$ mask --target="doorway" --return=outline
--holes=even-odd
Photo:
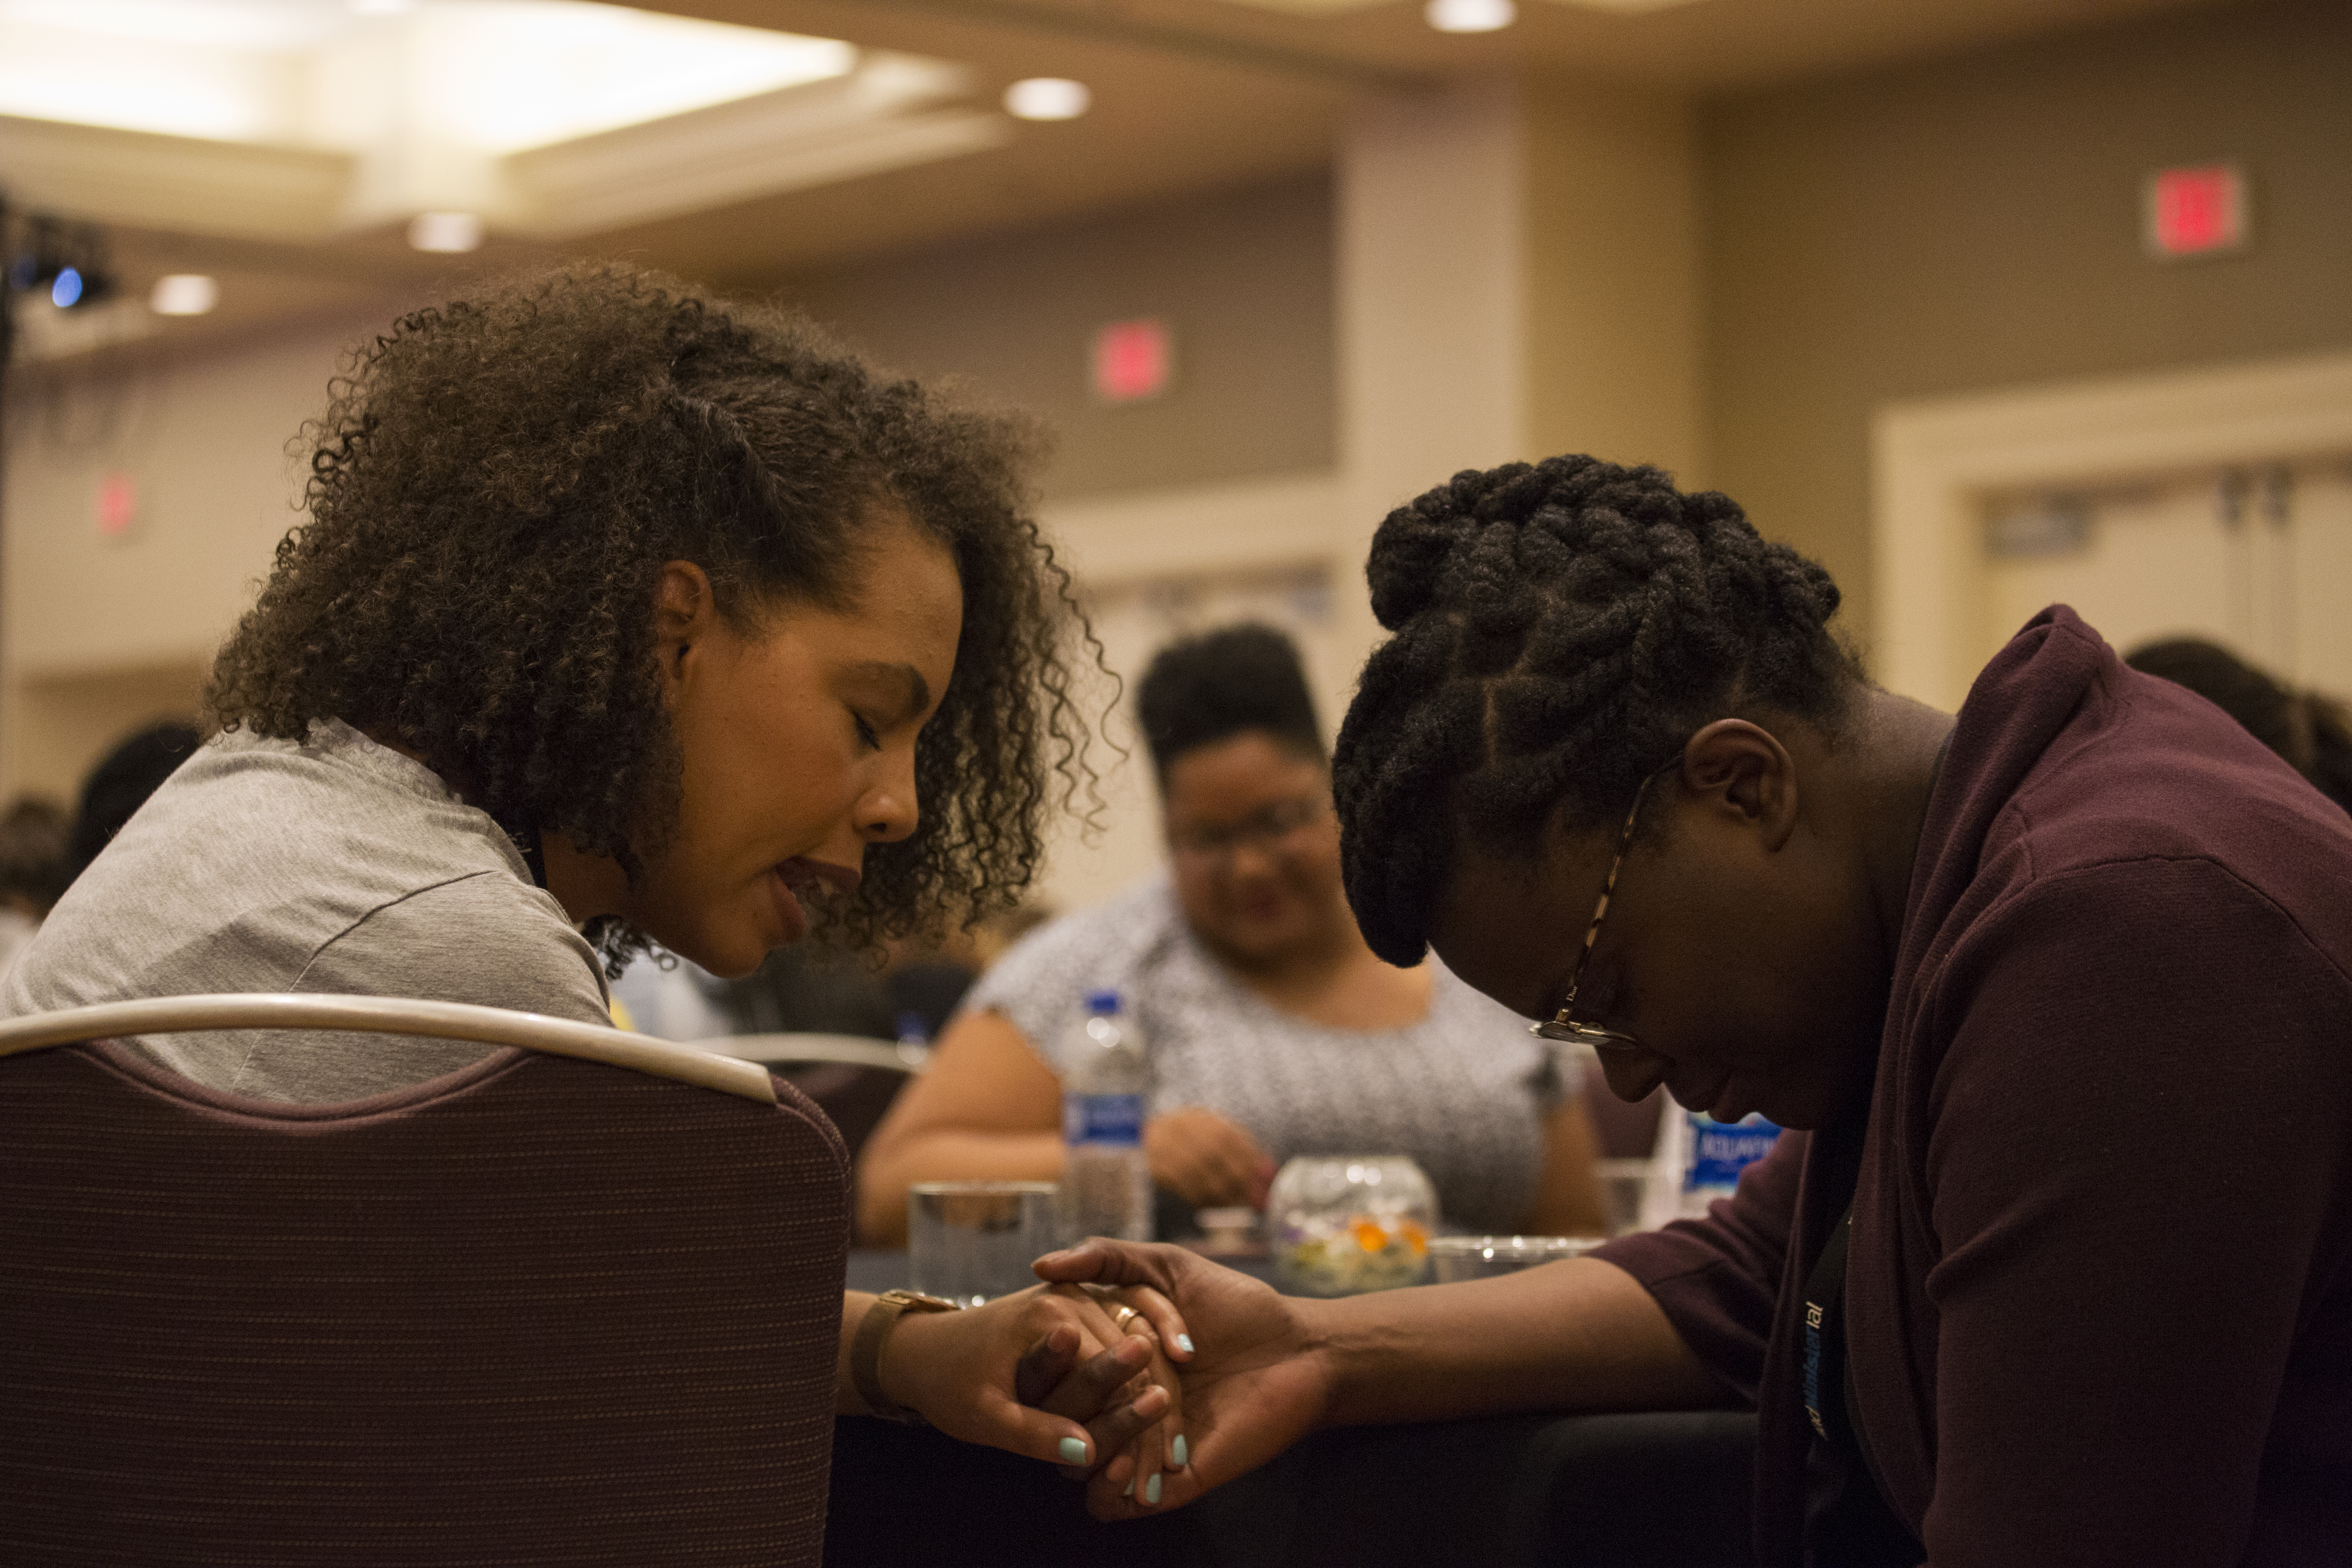
[[[2208,469],[2110,484],[2090,490],[2040,489],[1988,499],[1984,510],[1985,611],[1976,637],[1977,653],[1986,659],[2019,626],[2050,603],[2068,603],[2122,653],[2158,637],[2195,637],[2216,642],[2292,684],[2352,694],[2352,453],[2330,458]]]
[[[1885,406],[1873,418],[1873,674],[1891,689],[1955,710],[1984,662],[2024,620],[2052,601],[2070,603],[2121,649],[2155,636],[2189,632],[2222,641],[2289,679],[2352,693],[2352,353],[2021,388]]]

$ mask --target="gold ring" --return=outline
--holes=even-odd
[[[1132,1306],[1121,1305],[1113,1315],[1114,1326],[1122,1332],[1126,1331],[1128,1321],[1141,1316]]]

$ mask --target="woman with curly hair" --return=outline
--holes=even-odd
[[[1193,1463],[1175,1483],[1181,1501],[1265,1458],[1313,1425],[1519,1411],[1748,1405],[1758,1413],[1753,1543],[1762,1564],[2279,1564],[2341,1561],[2352,1533],[2352,829],[2338,808],[2214,706],[2126,665],[2065,606],[2037,616],[1984,668],[1956,718],[1871,686],[1830,626],[1840,595],[1822,568],[1760,537],[1727,496],[1678,493],[1662,473],[1572,458],[1460,475],[1386,520],[1369,561],[1374,611],[1393,635],[1366,667],[1334,759],[1347,891],[1367,942],[1400,965],[1429,952],[1551,1038],[1592,1044],[1622,1098],[1657,1088],[1726,1121],[1756,1110],[1792,1131],[1706,1215],[1508,1278],[1328,1303],[1286,1300],[1184,1251],[1098,1242],[1040,1263],[1049,1278],[1156,1283],[1189,1314],[1204,1351],[1187,1372]]]
[[[83,874],[0,991],[0,1015],[189,992],[306,991],[419,996],[607,1022],[606,974],[648,941],[731,975],[825,920],[863,939],[1008,906],[1031,879],[1057,773],[1066,790],[1090,782],[1068,648],[1078,627],[1061,573],[1023,505],[1019,431],[881,377],[799,321],[619,269],[566,274],[407,316],[357,354],[311,436],[306,519],[279,543],[275,569],[218,658],[207,694],[219,733],[168,781]],[[972,1312],[909,1316],[888,1338],[878,1377],[887,1397],[956,1435],[1150,1481],[1175,1439],[1164,1359],[1153,1387],[1112,1407],[1086,1391],[1125,1384],[1148,1360],[1088,1298],[1030,1292]],[[164,1066],[217,1089],[283,1102],[349,1101],[450,1072],[484,1054],[457,1042],[255,1032],[126,1042]],[[1112,1346],[1038,1411],[1013,1396],[1070,1367],[1080,1346]],[[849,1376],[850,1349],[873,1298],[844,1298],[842,1410],[867,1409]],[[1171,1342],[1181,1325],[1149,1296],[1138,1300]]]

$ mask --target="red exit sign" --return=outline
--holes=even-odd
[[[2145,237],[2148,251],[2160,258],[2186,258],[2242,251],[2248,241],[2248,203],[2244,173],[2235,163],[2217,162],[2162,170],[2148,177],[2145,190]]]
[[[1104,403],[1123,404],[1156,398],[1167,391],[1173,373],[1174,345],[1169,323],[1158,319],[1140,319],[1110,323],[1097,330],[1091,346],[1091,381],[1095,395]]]

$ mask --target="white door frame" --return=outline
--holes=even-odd
[[[2052,384],[1883,405],[1872,418],[1873,673],[1885,687],[1952,710],[1964,700],[1980,661],[1974,641],[1984,610],[1983,502],[1990,494],[2026,489],[2090,487],[2185,470],[2303,459],[2352,449],[2352,353]]]

